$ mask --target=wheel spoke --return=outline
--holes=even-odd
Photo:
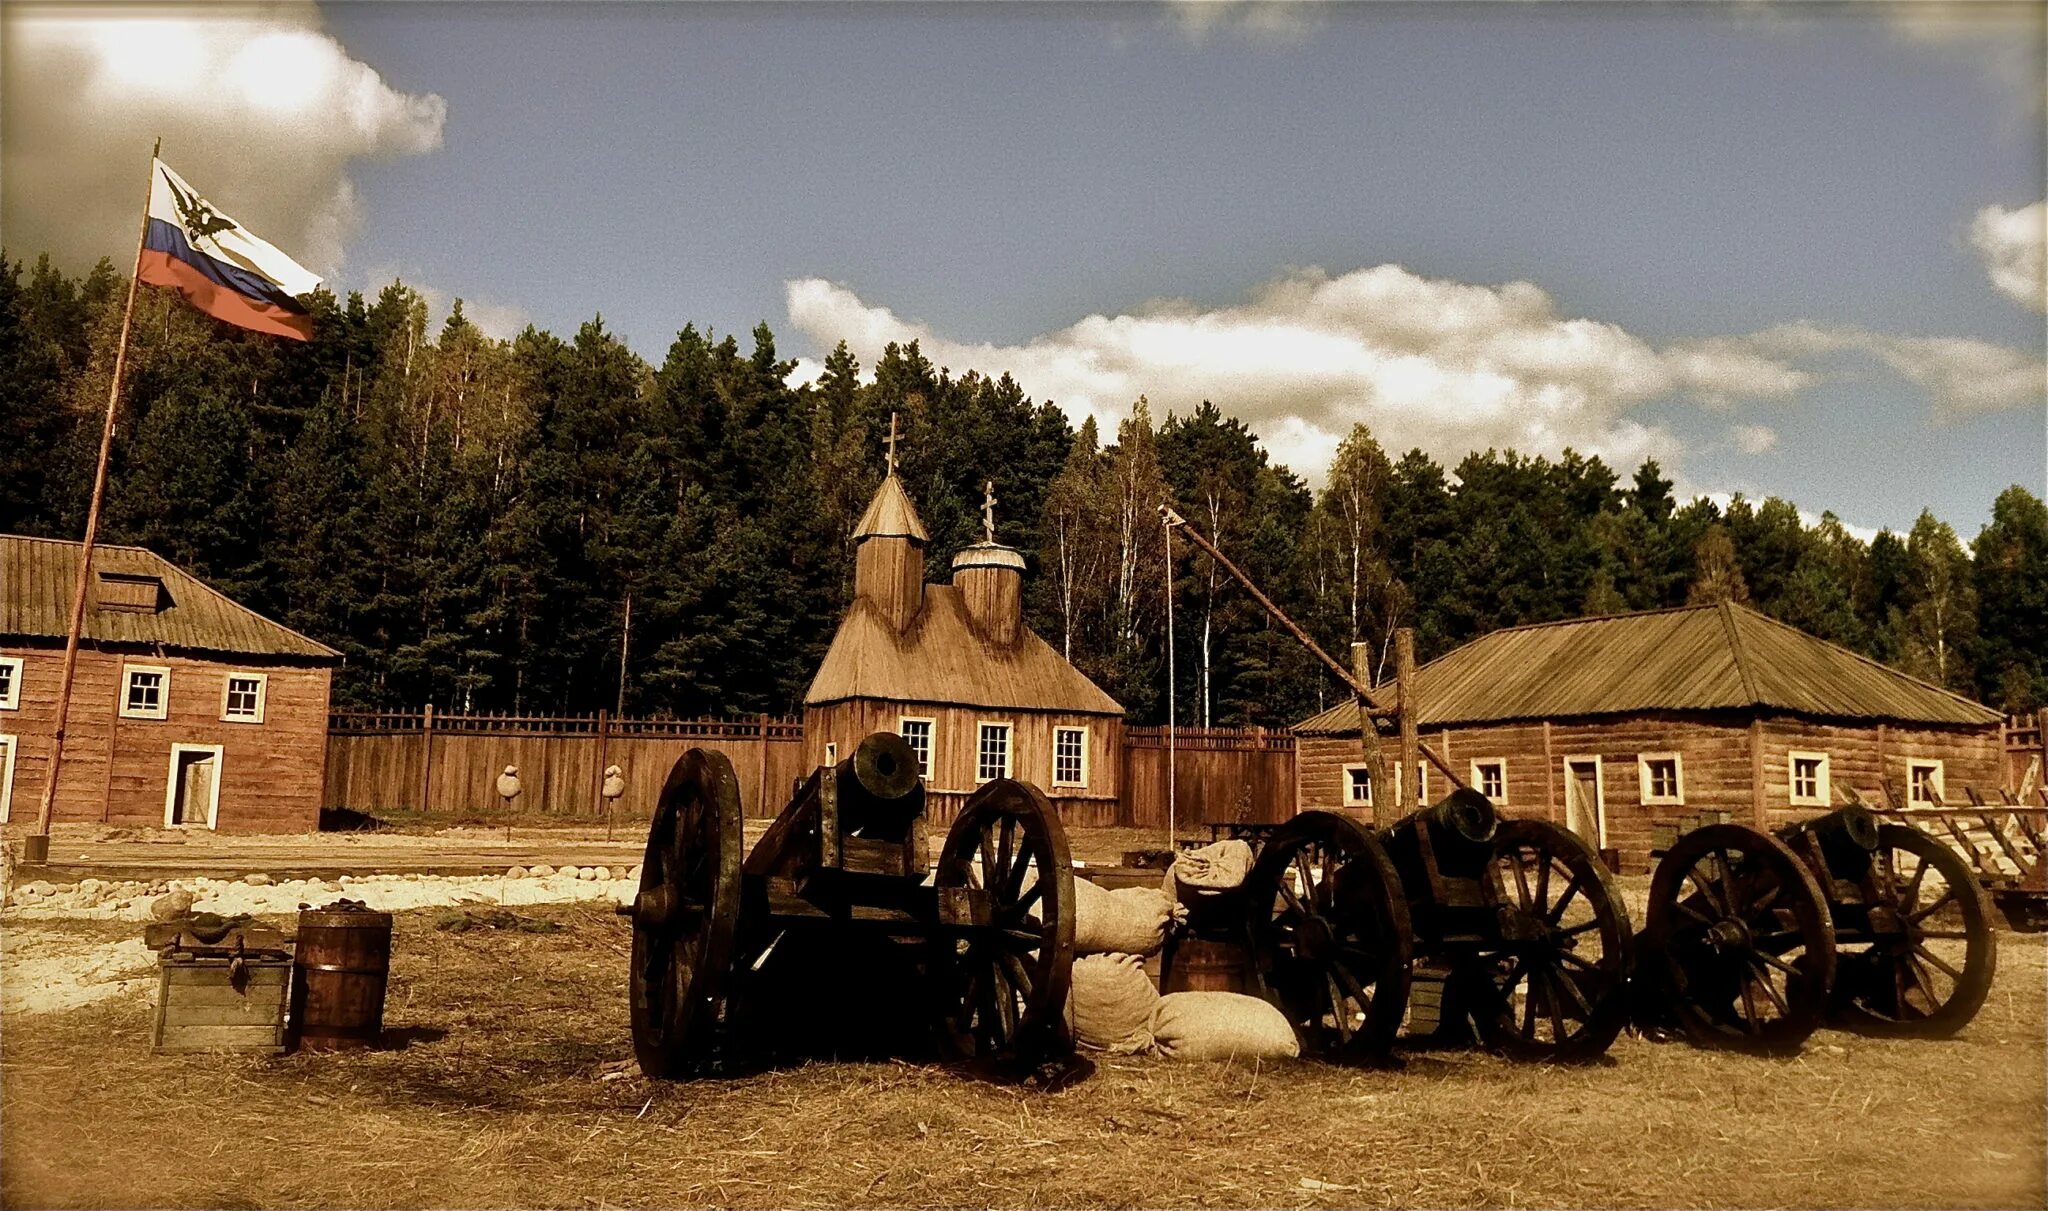
[[[1758,962],[1783,972],[1789,977],[1793,977],[1799,974],[1793,966],[1783,961],[1780,957],[1765,950],[1757,949],[1752,951],[1753,956]]]
[[[1574,980],[1559,967],[1547,972],[1547,977],[1566,992],[1579,1009],[1581,1021],[1590,1021],[1593,1013],[1592,1005]]]
[[[1537,880],[1534,896],[1534,904],[1539,913],[1547,911],[1550,876],[1554,858],[1547,852],[1542,852],[1541,863],[1538,869]]]
[[[1554,973],[1546,969],[1536,969],[1542,971],[1546,987],[1546,998],[1547,1014],[1553,1029],[1553,1044],[1561,1044],[1567,1037],[1560,1001],[1556,994],[1557,981]]]
[[[1908,914],[1906,920],[1916,923],[1935,913],[1948,904],[1956,901],[1956,895],[1953,888],[1946,888],[1942,895],[1933,901],[1925,908]]]
[[[1749,973],[1745,971],[1741,980],[1741,999],[1744,1009],[1744,1019],[1747,1030],[1753,1034],[1760,1033],[1760,1015],[1755,999]]]
[[[1914,954],[1924,959],[1947,975],[1959,984],[1962,982],[1962,973],[1946,961],[1924,946],[1916,944],[1913,948]]]
[[[1554,926],[1561,920],[1568,905],[1582,890],[1581,878],[1575,873],[1571,877],[1556,904],[1544,917],[1547,923]]]
[[[1696,865],[1687,871],[1684,878],[1693,882],[1702,898],[1712,910],[1725,915],[1730,915],[1726,906],[1714,893],[1709,882],[1700,872]]]
[[[1350,1015],[1345,999],[1334,978],[1326,970],[1324,980],[1329,996],[1331,1009],[1341,1041],[1348,1042],[1353,1033],[1350,1022]]]
[[[1778,1011],[1781,1018],[1790,1018],[1791,1012],[1788,1003],[1779,993],[1769,977],[1768,972],[1753,962],[1751,966],[1755,982],[1760,985]]]

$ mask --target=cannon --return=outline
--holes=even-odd
[[[715,752],[693,748],[674,763],[651,823],[638,893],[618,910],[633,923],[629,991],[633,1041],[640,1066],[649,1076],[676,1079],[721,1073],[798,1054],[911,1053],[1023,1068],[1060,1060],[1072,1050],[1062,1019],[1073,959],[1073,882],[1067,840],[1047,797],[1030,783],[998,778],[967,799],[947,833],[934,869],[925,862],[925,796],[914,751],[896,734],[868,735],[844,761],[815,769],[744,859],[739,788],[729,760]]]
[[[1582,1063],[1604,1054],[1626,1023],[1632,927],[1613,881],[1593,850],[1574,833],[1547,820],[1499,819],[1491,802],[1477,791],[1462,789],[1377,831],[1341,812],[1304,810],[1267,838],[1246,881],[1247,931],[1255,971],[1263,994],[1293,1021],[1306,1054],[1359,1063],[1386,1063],[1403,1032],[1437,1043],[1478,1041],[1516,1059]],[[1428,1006],[1409,1003],[1419,984],[1437,993]]]
[[[1709,824],[1682,835],[1663,853],[1651,881],[1636,1006],[1639,1023],[1651,1030],[1675,1028],[1698,1045],[1768,1054],[1794,1051],[1824,1022],[1879,1036],[1950,1037],[1973,1018],[1988,993],[1997,958],[1988,899],[1966,863],[1946,846],[1905,825],[1881,823],[1866,807],[1850,806],[1767,833],[1736,823]]]

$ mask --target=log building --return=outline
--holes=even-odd
[[[331,671],[341,654],[243,607],[142,547],[97,545],[94,551],[60,784],[52,809],[52,822],[256,832],[304,831],[317,828],[323,788]],[[33,824],[50,761],[68,621],[82,543],[0,534],[0,820]]]
[[[1768,828],[1848,802],[1851,792],[1880,803],[1887,789],[1917,805],[1962,797],[1965,786],[1993,794],[2004,780],[2000,714],[1741,606],[1722,604],[1515,627],[1485,635],[1421,667],[1414,676],[1420,736],[1509,815],[1536,815],[1567,824],[1598,847],[1617,849],[1627,870],[1646,869],[1654,829],[1706,815]],[[1345,702],[1298,724],[1297,807],[1370,807],[1373,793],[1362,759],[1355,706]],[[1430,769],[1422,781],[1425,799],[1446,789]]]
[[[871,731],[897,731],[921,757],[932,817],[944,821],[981,784],[1001,776],[1030,781],[1045,791],[1068,824],[1107,825],[1117,823],[1124,709],[1022,622],[1023,555],[994,541],[991,500],[984,539],[954,556],[951,584],[925,583],[926,531],[892,467],[855,528],[855,595],[804,698],[805,742],[810,762],[835,762]]]

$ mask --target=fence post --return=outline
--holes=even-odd
[[[758,775],[759,812],[765,815],[771,801],[768,784],[769,763],[768,758],[769,715],[763,713],[759,718],[757,741],[759,748]],[[743,806],[742,815],[746,814]]]
[[[422,768],[419,802],[419,809],[423,815],[430,812],[429,796],[430,792],[433,748],[433,727],[434,709],[430,701],[424,706],[422,731],[423,741]]]
[[[593,791],[593,813],[606,814],[609,827],[609,816],[606,810],[603,798],[604,771],[607,764],[609,715],[601,707],[597,717],[597,754],[592,785]]]
[[[1412,628],[1402,627],[1396,632],[1396,678],[1399,715],[1399,736],[1402,775],[1398,781],[1408,802],[1399,809],[1403,814],[1411,806],[1418,808],[1423,806],[1422,782],[1417,707],[1413,697],[1414,655],[1414,633]],[[1368,726],[1371,722],[1361,717],[1361,727]]]

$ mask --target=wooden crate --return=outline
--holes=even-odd
[[[160,1054],[216,1050],[250,1051],[276,1054],[285,1051],[284,1008],[292,965],[289,957],[246,959],[242,981],[231,979],[231,960],[223,958],[175,956],[161,961],[153,1051]]]

